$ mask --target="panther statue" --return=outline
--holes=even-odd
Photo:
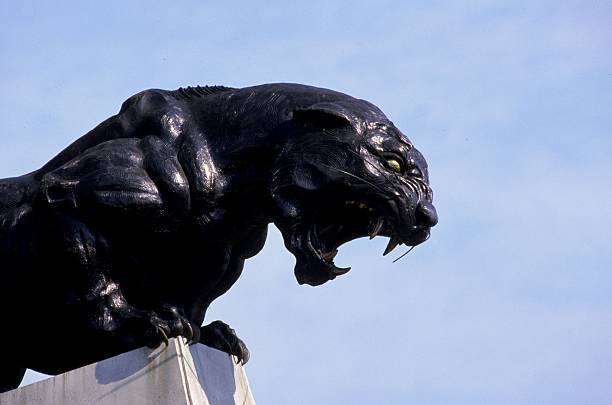
[[[245,261],[263,249],[269,223],[274,223],[282,233],[286,248],[296,257],[295,275],[299,284],[319,285],[350,271],[333,264],[339,246],[358,237],[382,235],[390,238],[385,254],[401,243],[412,247],[428,239],[430,230],[437,222],[425,158],[374,104],[331,90],[296,84],[270,84],[240,89],[217,86],[179,88],[175,91],[149,89],[133,96],[123,103],[120,111],[81,137],[40,169],[20,177],[0,180],[0,313],[4,324],[0,342],[5,349],[0,370],[0,392],[17,387],[27,368],[54,375],[145,345],[154,348],[172,337],[183,336],[235,355],[238,361],[247,362],[249,350],[229,326],[219,320],[202,327],[208,305],[237,282]],[[28,350],[6,350],[18,342]]]

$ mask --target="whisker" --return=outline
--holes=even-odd
[[[395,187],[394,183],[391,181],[390,176],[392,176],[397,180],[404,183],[407,186],[416,194],[418,195],[419,200],[427,196],[427,192],[428,188],[423,182],[412,179],[408,179],[403,176],[400,176],[397,172],[389,173],[380,169],[373,161],[366,157],[361,155],[353,150],[349,150],[350,153],[364,160],[380,174],[381,174],[386,181]],[[416,182],[418,184],[413,184]]]
[[[393,261],[392,263],[394,263],[400,260],[401,259],[413,250],[416,246],[415,244],[415,246],[411,246],[410,249],[394,260]]]
[[[373,161],[366,157],[362,156],[355,151],[349,150],[349,152],[365,161],[379,173],[392,187],[396,187],[392,180],[391,182],[390,176],[392,176],[398,181],[402,183],[415,193],[419,201],[424,200],[431,201],[432,197],[429,197],[431,190],[426,183],[419,179],[407,178],[404,176],[400,176],[397,172],[389,173],[380,169]]]
[[[348,151],[361,159],[365,161],[382,175],[385,179],[387,181],[393,185],[393,183],[389,178],[390,174],[378,168],[376,164],[372,162],[369,158],[363,156],[356,152],[351,150],[350,150]],[[399,176],[395,173],[391,173],[397,180],[398,177]]]
[[[321,163],[320,162],[321,165],[331,169],[335,170],[352,177],[357,179],[375,188],[381,192],[386,194],[385,190],[382,189],[375,184],[372,183],[362,178],[361,177],[346,171],[332,166]]]

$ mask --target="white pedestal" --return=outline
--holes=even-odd
[[[163,404],[182,405],[231,405],[238,404],[255,405],[243,367],[235,364],[234,357],[227,354],[200,344],[188,346],[183,343],[183,339],[171,339],[167,349],[139,349],[47,379],[0,395],[0,405],[83,405],[87,404],[114,405],[159,405]]]

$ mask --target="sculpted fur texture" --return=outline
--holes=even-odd
[[[17,387],[27,367],[54,375],[144,345],[154,347],[174,336],[184,336],[235,355],[239,361],[248,361],[248,349],[229,326],[218,320],[201,327],[209,304],[236,283],[246,259],[258,253],[264,245],[268,224],[273,223],[280,229],[287,249],[296,257],[295,276],[300,284],[319,285],[351,270],[334,265],[336,250],[347,241],[366,236],[389,236],[387,253],[400,244],[415,246],[426,240],[437,221],[424,157],[374,104],[330,90],[295,84],[270,84],[247,88],[203,87],[143,91],[124,102],[118,114],[99,124],[40,169],[21,177],[0,180],[0,263],[3,281],[0,285],[0,308],[4,325],[0,341],[5,348],[17,341],[28,347],[8,354],[0,367],[0,391]]]

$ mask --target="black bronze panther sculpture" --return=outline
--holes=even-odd
[[[248,351],[231,328],[219,320],[201,328],[209,304],[232,286],[242,272],[244,261],[261,250],[271,221],[281,230],[286,247],[296,258],[295,274],[298,282],[317,286],[349,271],[332,263],[339,245],[359,237],[380,235],[391,237],[386,253],[399,244],[414,246],[426,240],[437,221],[424,158],[381,111],[371,103],[330,90],[294,84],[272,84],[240,89],[216,87],[182,88],[176,91],[146,90],[126,100],[118,114],[106,120],[63,151],[41,169],[21,177],[0,180],[0,313],[2,317],[0,391],[18,386],[26,367],[54,375],[144,345],[153,347],[174,336],[184,336],[236,355],[240,361],[248,361]]]

